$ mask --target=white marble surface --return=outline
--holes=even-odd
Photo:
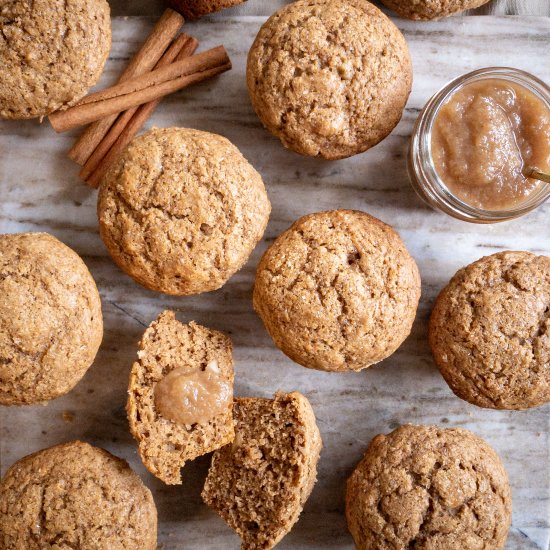
[[[463,12],[467,14],[516,15],[541,15],[550,16],[550,0],[489,0],[486,4],[476,9]],[[159,15],[166,5],[165,0],[109,0],[114,15]],[[223,12],[221,16],[250,15],[269,15],[277,9],[292,0],[247,0],[246,2]],[[379,0],[372,0],[372,2],[385,9]]]
[[[160,126],[182,125],[218,132],[230,138],[263,175],[274,208],[265,238],[244,269],[219,291],[198,297],[176,298],[152,293],[136,285],[113,265],[98,235],[95,211],[96,193],[78,181],[76,166],[65,156],[75,135],[56,135],[47,125],[34,122],[0,122],[0,232],[49,231],[79,252],[92,271],[102,295],[106,335],[95,364],[74,391],[44,407],[0,408],[0,463],[2,474],[11,463],[28,453],[73,438],[82,438],[128,459],[154,493],[159,510],[159,549],[238,549],[238,539],[215,514],[200,503],[200,492],[209,460],[207,456],[185,467],[183,487],[167,487],[144,471],[128,430],[124,411],[127,377],[143,328],[164,308],[177,309],[180,320],[194,320],[231,333],[235,344],[236,394],[270,396],[276,389],[304,391],[314,406],[324,442],[317,484],[298,524],[280,545],[280,549],[352,549],[343,514],[345,480],[375,434],[389,431],[404,421],[466,427],[487,439],[499,452],[508,470],[513,490],[514,512],[507,550],[548,549],[550,540],[549,406],[522,412],[481,410],[453,396],[432,362],[426,339],[426,322],[435,295],[458,268],[486,254],[505,249],[523,249],[550,255],[549,221],[550,204],[519,220],[488,227],[455,221],[422,205],[407,181],[404,156],[412,124],[424,102],[446,81],[466,71],[489,65],[507,65],[525,69],[550,82],[549,47],[550,19],[468,17],[426,24],[398,21],[409,42],[414,61],[414,86],[403,120],[390,137],[368,153],[335,163],[305,158],[284,150],[260,125],[249,104],[244,81],[245,55],[264,17],[219,18],[188,25],[186,30],[202,40],[202,49],[225,42],[235,66],[229,74],[166,99],[150,123]],[[260,254],[277,234],[303,213],[338,207],[362,208],[396,227],[421,267],[423,295],[412,335],[391,358],[362,373],[342,374],[314,372],[294,364],[275,348],[251,306],[252,275]],[[153,23],[150,19],[123,18],[114,20],[114,46],[103,82],[112,82]],[[63,419],[64,411],[75,415],[71,423]]]

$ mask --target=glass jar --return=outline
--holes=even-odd
[[[413,187],[417,193],[427,204],[456,218],[475,223],[494,223],[513,219],[528,213],[542,204],[550,197],[550,184],[541,184],[520,204],[505,210],[485,210],[469,205],[451,193],[436,171],[432,156],[432,128],[440,108],[450,96],[467,84],[472,82],[490,78],[510,81],[527,89],[540,99],[550,109],[550,88],[543,82],[531,74],[517,69],[502,67],[489,67],[468,73],[454,80],[445,86],[429,100],[416,121],[410,141],[408,156],[408,172]]]

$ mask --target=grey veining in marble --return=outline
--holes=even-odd
[[[218,17],[187,25],[186,31],[200,38],[203,49],[224,42],[235,65],[230,73],[166,99],[149,124],[189,126],[224,134],[237,145],[263,176],[274,208],[266,235],[246,266],[219,291],[195,297],[177,298],[156,294],[139,287],[113,265],[97,233],[96,193],[78,181],[76,166],[65,156],[76,134],[57,135],[45,124],[34,122],[0,122],[0,232],[49,231],[81,254],[98,282],[103,302],[106,335],[95,364],[73,392],[44,406],[0,409],[0,463],[2,472],[22,455],[71,438],[82,438],[127,459],[153,491],[159,510],[159,549],[238,549],[238,539],[223,522],[200,502],[200,491],[208,463],[208,456],[186,466],[182,487],[167,487],[145,472],[128,429],[124,411],[128,373],[143,329],[163,308],[174,308],[183,321],[194,320],[230,333],[235,345],[236,394],[270,396],[276,389],[304,391],[314,406],[324,441],[318,482],[298,524],[280,545],[280,549],[352,549],[343,514],[345,480],[375,434],[389,431],[404,421],[466,427],[485,438],[502,455],[513,487],[514,512],[507,550],[548,549],[550,539],[549,406],[522,412],[481,410],[458,399],[451,393],[432,362],[426,339],[426,323],[434,297],[458,268],[486,254],[505,249],[524,249],[550,255],[549,221],[550,203],[521,220],[483,227],[455,221],[424,206],[409,186],[405,168],[405,152],[412,125],[425,100],[449,79],[467,71],[489,65],[508,65],[528,70],[550,82],[549,48],[550,20],[530,18],[466,17],[432,23],[398,22],[409,42],[414,62],[414,87],[402,121],[390,137],[369,152],[344,161],[328,162],[301,157],[286,150],[262,128],[249,103],[244,78],[246,53],[264,17]],[[337,374],[311,371],[298,366],[276,350],[250,304],[255,264],[268,243],[294,220],[307,212],[338,207],[361,208],[395,226],[403,237],[421,269],[423,296],[411,336],[391,358],[361,373]],[[153,20],[142,18],[117,18],[114,22],[114,45],[103,83],[111,83],[143,39]],[[72,423],[63,419],[65,410],[75,414]]]

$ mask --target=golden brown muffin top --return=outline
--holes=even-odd
[[[336,210],[304,216],[278,237],[264,255],[258,267],[253,297],[255,308],[278,347],[292,359],[306,367],[332,371],[361,370],[391,355],[409,334],[415,315],[420,296],[420,278],[417,266],[398,234],[389,226],[364,212],[347,210]]]
[[[67,393],[82,377],[95,358],[103,336],[103,324],[100,297],[93,278],[81,258],[71,249],[49,234],[44,233],[0,234],[0,404],[24,404],[42,402]]]
[[[9,469],[0,484],[0,547],[12,550],[42,550],[46,548],[69,548],[76,550],[156,550],[157,517],[156,508],[151,493],[124,460],[117,458],[104,450],[79,441],[73,441],[43,450],[21,459]]]
[[[75,103],[98,81],[111,47],[110,7],[105,0],[3,0],[0,6],[0,118],[21,119],[40,117]]]
[[[302,154],[333,159],[348,157],[370,148],[387,136],[399,121],[411,88],[412,70],[409,53],[404,37],[395,25],[377,8],[365,0],[299,0],[282,8],[268,19],[259,32],[249,53],[247,68],[247,81],[252,103],[263,124],[289,148]]]
[[[176,295],[187,295],[218,289],[244,264],[265,230],[270,212],[270,205],[261,177],[234,146],[225,137],[192,129],[169,128],[152,130],[134,139],[105,177],[101,185],[98,201],[98,212],[101,236],[116,263],[130,276],[149,289]]]
[[[381,0],[381,2],[396,12],[400,16],[415,20],[430,20],[445,17],[464,10],[477,8],[490,0]]]
[[[485,257],[458,271],[438,297],[431,316],[429,331],[430,344],[435,361],[450,387],[458,396],[478,406],[499,409],[524,409],[550,402],[550,258],[526,252],[513,252],[507,251]]]
[[[482,549],[501,550],[504,546],[511,521],[511,494],[506,471],[496,452],[484,440],[461,428],[441,429],[435,426],[404,425],[387,435],[378,435],[370,443],[364,456],[348,480],[346,500],[346,513],[348,524],[358,550],[409,548],[418,550],[467,549]]]

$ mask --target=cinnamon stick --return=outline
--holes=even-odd
[[[116,141],[139,107],[135,107],[120,114],[105,136],[97,146],[92,154],[85,163],[80,173],[80,177],[85,181],[91,176]],[[155,68],[159,68],[171,64],[174,60],[178,60],[192,55],[198,46],[198,42],[193,38],[186,34],[182,33],[172,43],[158,62]]]
[[[166,9],[141,48],[131,61],[120,77],[119,83],[152,70],[180,29],[184,22],[184,18],[178,13],[171,9]],[[114,114],[103,120],[99,120],[86,129],[69,152],[69,158],[82,165],[86,162],[97,146],[105,136],[116,119],[116,115]]]
[[[95,188],[99,186],[100,182],[110,166],[114,163],[126,147],[147,121],[160,103],[162,99],[158,99],[140,106],[123,129],[118,138],[107,153],[98,164],[92,173],[85,178],[82,170],[80,175],[90,186]],[[175,59],[180,60],[193,54],[199,43],[195,39],[191,38],[191,40],[185,45]]]
[[[176,62],[116,85],[108,89],[97,92],[86,97],[75,106],[63,111],[59,111],[49,116],[50,123],[56,132],[62,132],[105,117],[154,100],[174,92],[182,88],[230,69],[231,63],[223,45]]]
[[[210,69],[218,65],[223,64],[230,61],[223,46],[218,46],[211,49],[154,70],[110,87],[88,95],[86,96],[77,103],[76,107],[95,103],[143,90],[173,79]],[[53,114],[58,118],[68,113],[71,109],[64,111],[60,111]]]

